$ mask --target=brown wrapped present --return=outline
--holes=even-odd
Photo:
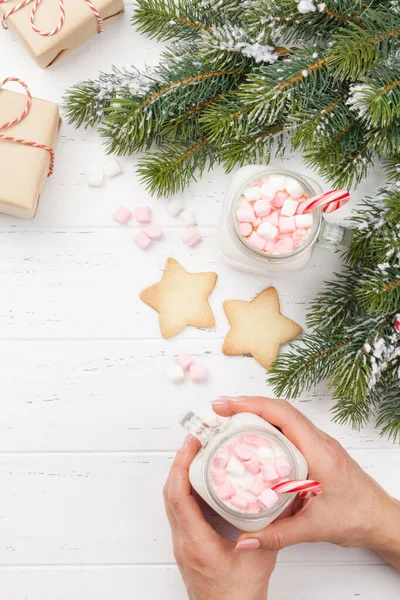
[[[51,168],[51,153],[57,138],[60,122],[59,108],[57,104],[39,99],[32,98],[30,107],[24,117],[16,124],[11,123],[26,112],[27,96],[0,88],[0,156],[0,212],[27,219],[33,218],[36,213],[41,192]],[[7,140],[6,137],[20,140],[19,142]],[[7,127],[2,126],[8,122],[11,124]],[[21,143],[21,140],[29,144]]]
[[[65,19],[60,4],[60,0],[42,0],[34,16],[34,26],[42,32],[51,32],[57,28],[57,32],[52,35],[41,35],[34,30],[31,23],[32,8],[34,4],[30,3],[20,8],[8,16],[4,24],[22,38],[28,50],[40,67],[45,68],[57,61],[65,54],[83,44],[100,31],[101,27],[110,22],[124,11],[124,0],[93,0],[89,3],[85,0],[64,0],[61,4],[64,9]],[[16,7],[21,4],[21,0],[8,0],[0,5],[0,17],[6,15]]]

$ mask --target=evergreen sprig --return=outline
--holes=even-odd
[[[354,235],[350,248],[343,254],[345,269],[331,281],[327,282],[323,291],[319,293],[309,309],[306,325],[314,329],[303,336],[300,342],[291,344],[288,352],[279,356],[269,375],[269,382],[273,385],[275,393],[290,398],[295,397],[326,379],[333,396],[337,401],[333,409],[334,418],[341,423],[348,422],[356,428],[361,427],[373,415],[377,415],[377,424],[383,434],[400,442],[400,333],[394,325],[399,320],[400,304],[400,191],[395,187],[381,190],[375,199],[370,198],[365,200],[353,217]]]

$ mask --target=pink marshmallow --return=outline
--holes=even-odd
[[[263,446],[265,446],[271,448],[272,448],[272,443],[266,438],[259,436],[257,438],[256,447],[259,448]]]
[[[234,447],[233,451],[236,456],[240,459],[244,461],[250,460],[253,454],[253,449],[245,446],[239,445],[238,445]]]
[[[254,206],[254,210],[255,214],[259,217],[264,217],[268,215],[269,214],[271,210],[271,206],[269,201],[265,199],[260,199],[255,202]]]
[[[252,223],[255,218],[255,216],[253,208],[249,205],[250,206],[244,205],[243,205],[238,208],[236,215],[239,222],[243,222]]]
[[[277,251],[275,240],[267,240],[267,242],[265,248],[266,253],[272,254],[276,254],[280,253]]]
[[[256,478],[249,489],[249,491],[255,495],[255,496],[259,496],[268,486],[268,485],[263,479],[259,478]]]
[[[226,480],[226,472],[223,470],[217,470],[217,469],[212,471],[211,476],[213,482],[217,485],[222,485]]]
[[[160,239],[162,235],[162,231],[160,227],[156,226],[149,226],[144,230],[150,239],[154,240],[158,240]]]
[[[309,236],[309,230],[303,229],[297,229],[294,233],[293,231],[292,237],[294,244],[296,248],[300,246],[306,241]]]
[[[202,238],[199,232],[196,227],[192,226],[191,227],[187,227],[181,236],[183,241],[190,247],[191,247],[197,244]]]
[[[255,232],[252,232],[252,233],[248,239],[248,243],[253,247],[261,251],[265,248],[266,244],[266,240]]]
[[[152,241],[147,234],[143,231],[139,232],[134,238],[135,243],[143,250],[147,249],[149,245],[150,245]]]
[[[258,435],[256,434],[244,434],[246,435],[242,435],[239,439],[239,442],[242,444],[254,446],[256,447],[257,445]]]
[[[214,465],[216,469],[221,469],[225,468],[229,460],[230,455],[229,452],[225,452],[225,450],[220,450],[217,454],[213,460],[213,467]]]
[[[176,356],[176,361],[184,371],[190,370],[189,369],[193,362],[193,359],[188,353],[184,352]]]
[[[123,206],[119,206],[114,213],[113,218],[118,222],[122,224],[126,224],[130,219],[132,215],[131,211],[127,208]]]
[[[140,223],[150,223],[151,221],[151,210],[150,206],[141,206],[135,208],[135,216],[136,220]]]
[[[239,230],[240,234],[244,237],[246,237],[250,236],[253,230],[251,224],[246,222],[242,222],[239,226]]]
[[[254,475],[255,475],[260,472],[261,468],[260,464],[257,457],[253,458],[253,456],[250,460],[246,461],[245,462],[245,467],[247,471]]]
[[[226,482],[222,484],[219,488],[217,493],[218,497],[222,500],[226,500],[231,498],[235,493],[235,489],[227,480]]]
[[[267,488],[262,492],[258,498],[258,501],[262,508],[269,510],[279,502],[279,498],[275,491],[274,491],[269,488]]]
[[[295,244],[292,238],[288,236],[281,236],[276,242],[276,249],[279,254],[285,254],[289,253],[293,251],[295,247]]]
[[[284,191],[278,191],[275,195],[272,201],[272,205],[276,208],[278,208],[282,207],[285,201],[289,196],[289,195],[286,190],[282,190]]]
[[[285,457],[284,456],[280,456],[275,459],[275,467],[277,471],[280,478],[285,478],[289,476],[291,472],[291,468],[289,463]]]
[[[264,476],[267,481],[274,482],[278,481],[280,477],[275,467],[275,463],[274,459],[270,459],[265,462],[263,466],[263,470]]]
[[[235,495],[230,498],[230,502],[233,507],[241,511],[246,511],[248,504],[249,503],[247,498],[243,496],[239,495]]]
[[[279,229],[281,233],[290,233],[296,230],[295,220],[293,216],[292,217],[288,217],[282,216],[284,217],[279,217]]]
[[[206,368],[202,365],[196,364],[192,364],[190,368],[190,376],[193,382],[200,382],[205,380],[206,378]]]
[[[267,217],[263,218],[263,221],[268,222],[274,226],[277,227],[279,226],[279,211],[272,211]]]
[[[259,505],[255,502],[250,502],[247,507],[247,512],[250,513],[257,513],[261,512],[261,509]]]

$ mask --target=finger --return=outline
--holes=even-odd
[[[221,540],[220,536],[215,532],[211,526],[205,519],[198,504],[192,494],[191,486],[189,478],[189,468],[192,461],[198,452],[200,445],[197,439],[192,436],[188,436],[185,441],[183,446],[176,456],[171,468],[167,483],[167,496],[166,500],[170,511],[181,531],[181,533],[186,539],[210,541],[211,540]]]
[[[321,442],[321,437],[317,429],[304,415],[285,400],[249,396],[249,397],[230,398],[217,400],[213,404],[213,409],[219,416],[228,417],[241,412],[251,412],[261,417],[270,423],[280,428],[284,435],[289,439],[302,451],[306,454],[318,452],[318,447],[316,447],[316,442]]]
[[[170,507],[168,500],[169,489],[168,486],[168,479],[163,489],[164,503],[165,509],[170,526],[173,536],[174,537],[177,532],[179,528],[177,521]]]
[[[309,520],[304,513],[300,513],[295,516],[282,520],[276,521],[265,528],[265,529],[255,533],[244,533],[238,539],[236,546],[236,550],[246,550],[250,548],[256,549],[259,548],[271,551],[279,551],[288,546],[306,542],[310,542],[314,541],[312,531]]]

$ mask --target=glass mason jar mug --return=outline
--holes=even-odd
[[[243,191],[252,186],[263,177],[278,176],[284,176],[292,178],[302,186],[307,197],[318,195],[323,191],[319,184],[311,178],[289,170],[271,168],[260,165],[248,165],[238,170],[233,177],[225,195],[221,216],[218,234],[218,240],[223,259],[229,265],[239,269],[257,274],[264,274],[269,271],[282,272],[296,271],[305,267],[311,258],[313,250],[316,244],[332,250],[349,246],[352,238],[352,233],[350,229],[328,223],[324,220],[322,211],[318,209],[313,212],[313,223],[309,236],[299,247],[286,254],[268,254],[251,246],[239,230],[239,224],[236,217],[238,207],[243,198]]]
[[[181,424],[191,434],[197,437],[202,444],[202,448],[192,462],[189,472],[190,484],[203,499],[208,504],[222,517],[236,527],[245,531],[259,531],[272,522],[288,507],[295,497],[294,493],[279,494],[278,498],[272,506],[260,504],[257,499],[263,499],[262,492],[269,486],[264,482],[265,471],[260,472],[260,468],[269,469],[275,460],[282,461],[288,470],[279,474],[285,480],[290,471],[290,478],[297,480],[306,480],[308,472],[308,466],[305,458],[293,444],[276,428],[257,415],[249,413],[241,413],[226,419],[220,427],[210,427],[192,412],[188,412],[181,418]],[[250,463],[236,458],[235,453],[247,450],[251,453],[257,453],[257,460],[264,461],[263,465],[259,463],[255,470],[243,466]],[[226,462],[226,471],[230,480],[219,480],[214,477],[222,473],[218,461]],[[228,488],[232,490],[225,495],[221,493]],[[237,503],[242,498],[243,506]],[[227,451],[230,457],[224,457]],[[242,459],[247,458],[242,453]],[[250,509],[254,504],[255,510]],[[269,490],[272,496],[276,495]]]

